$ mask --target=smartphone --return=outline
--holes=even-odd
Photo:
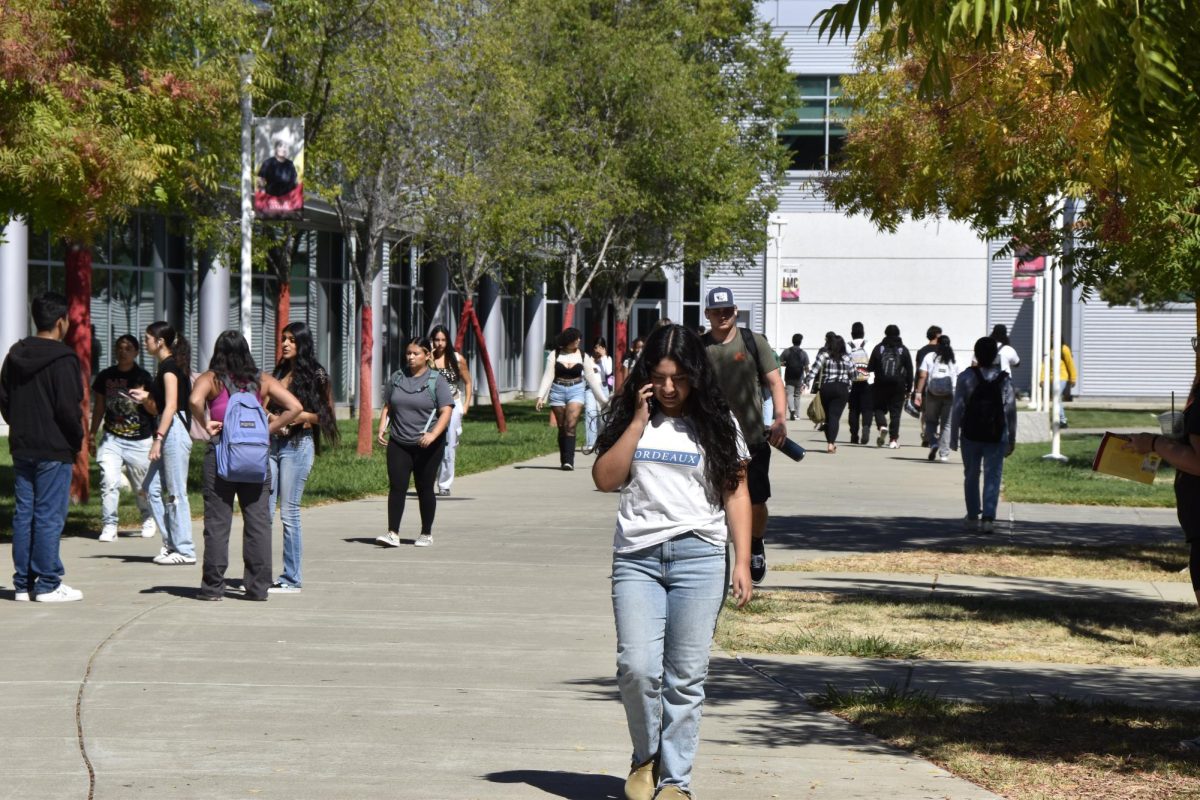
[[[647,406],[650,417],[653,417],[658,411],[658,403],[655,397],[652,394],[647,400]]]

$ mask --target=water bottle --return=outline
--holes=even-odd
[[[799,462],[806,456],[806,449],[789,438],[785,438],[783,442],[777,449],[794,461]],[[764,433],[769,439],[770,429],[766,429]]]

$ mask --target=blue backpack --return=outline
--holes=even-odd
[[[258,398],[256,382],[246,387],[236,387],[224,376],[222,381],[229,395],[224,421],[216,447],[216,468],[218,476],[229,482],[262,484],[267,477],[270,442],[267,415]]]

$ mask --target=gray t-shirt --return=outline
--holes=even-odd
[[[453,404],[451,389],[445,377],[434,370],[428,370],[418,377],[411,377],[402,373],[395,373],[387,385],[387,400],[389,411],[389,437],[402,444],[415,444],[427,430],[431,430],[436,423],[437,414],[432,412]],[[436,396],[436,406],[427,386],[431,377],[435,379],[434,392]]]

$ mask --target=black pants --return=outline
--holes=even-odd
[[[899,432],[905,397],[904,387],[899,386],[893,387],[876,383],[873,389],[873,402],[876,425],[881,428],[887,426],[890,439],[897,440],[899,436]]]
[[[868,440],[873,429],[872,423],[873,417],[871,385],[866,381],[860,381],[851,383],[849,398],[849,427],[852,440],[864,442]],[[859,438],[860,428],[862,439]]]
[[[230,482],[217,476],[215,444],[210,444],[204,457],[203,466],[204,524],[203,536],[204,544],[201,595],[208,597],[221,597],[224,592],[225,575],[229,561],[229,544],[235,496],[240,506],[243,520],[243,588],[248,599],[265,600],[272,581],[272,559],[270,489],[270,470],[262,484]]]
[[[415,479],[421,519],[421,533],[431,533],[436,509],[436,483],[443,457],[445,445],[444,434],[428,447],[423,448],[416,444],[401,444],[390,438],[387,449],[387,467],[389,483],[388,508],[388,531],[398,532],[402,520],[410,478]]]
[[[819,392],[826,416],[824,432],[827,442],[831,444],[835,443],[839,432],[841,420],[850,396],[850,389],[848,385],[840,381],[829,381],[821,385]]]

